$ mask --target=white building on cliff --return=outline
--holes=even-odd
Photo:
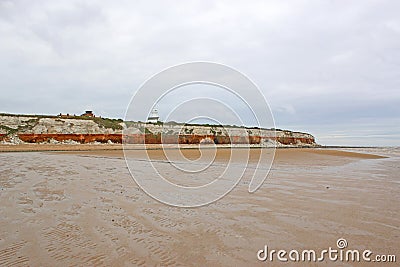
[[[151,112],[147,120],[148,123],[157,123],[159,120],[158,110],[154,108]]]

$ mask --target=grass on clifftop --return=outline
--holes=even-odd
[[[100,126],[106,128],[110,128],[114,130],[121,130],[124,128],[119,124],[124,121],[121,119],[113,119],[96,117],[94,118],[89,118],[91,119]]]
[[[119,124],[124,121],[121,119],[114,119],[98,117],[73,116],[73,115],[66,117],[55,116],[49,115],[32,115],[18,114],[14,114],[0,113],[0,116],[19,117],[29,117],[33,118],[28,121],[28,126],[34,127],[33,126],[42,118],[50,118],[58,120],[69,119],[75,119],[92,120],[96,123],[101,127],[108,128],[110,128],[114,130],[122,130],[123,127]],[[6,126],[4,126],[0,125],[0,127],[7,131],[10,134],[18,131],[18,129],[13,129]]]
[[[36,119],[46,118],[63,119],[75,119],[92,120],[96,123],[101,127],[108,128],[115,130],[121,130],[124,128],[119,124],[124,121],[121,119],[112,119],[110,118],[96,117],[76,116],[72,115],[67,117],[63,117],[52,115],[48,115],[16,114],[0,113],[0,116],[21,117],[33,117],[32,122]],[[173,125],[178,125],[190,127],[197,126],[209,127],[214,128],[214,127],[235,128],[242,128],[252,130],[256,130],[261,129],[277,131],[283,131],[292,136],[295,133],[299,133],[303,134],[305,132],[292,131],[273,128],[268,129],[266,128],[251,126],[222,125],[206,124],[199,124],[193,123],[191,124],[172,121],[164,122],[158,122],[154,125],[164,126]],[[141,124],[146,124],[145,122],[125,121],[126,127],[135,126]],[[8,132],[12,132],[17,131],[14,129],[2,128]]]

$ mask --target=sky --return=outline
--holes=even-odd
[[[377,146],[400,146],[400,1],[369,0],[355,1],[117,1],[18,1],[0,0],[0,112],[24,114],[54,114],[65,113],[78,114],[88,109],[104,117],[123,118],[130,100],[143,83],[152,76],[171,66],[191,61],[208,61],[227,65],[247,75],[259,88],[269,103],[277,128],[308,132],[314,135],[318,143],[326,145]],[[161,119],[175,107],[177,101],[164,101],[159,108]],[[205,88],[203,94],[209,94],[210,88]],[[191,96],[189,89],[185,95]]]

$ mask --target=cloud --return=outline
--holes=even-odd
[[[318,127],[332,131],[330,124],[343,129],[350,125],[355,129],[364,127],[366,119],[377,122],[385,121],[384,125],[377,124],[367,126],[377,131],[366,144],[382,143],[385,138],[376,137],[388,135],[387,144],[400,145],[400,139],[392,133],[398,129],[393,122],[398,118],[400,98],[398,90],[400,83],[400,22],[398,15],[399,1],[354,1],[345,3],[334,1],[210,1],[114,1],[12,1],[2,0],[0,6],[0,112],[57,114],[61,113],[79,113],[89,107],[103,116],[122,117],[130,98],[140,85],[152,75],[171,65],[196,60],[213,61],[229,65],[243,72],[256,82],[269,101],[278,127],[309,131]],[[316,132],[325,144],[336,143],[329,131]],[[354,142],[347,133],[339,142]],[[384,133],[380,127],[385,127]]]

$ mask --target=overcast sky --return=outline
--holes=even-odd
[[[400,1],[300,1],[70,1],[16,1],[0,0],[0,112],[40,114],[80,113],[89,108],[101,116],[122,118],[132,95],[146,79],[167,67],[188,61],[213,61],[231,66],[247,75],[259,86],[271,106],[277,127],[313,133],[319,143],[329,145],[400,145]],[[163,104],[159,114],[167,114],[168,105]]]

